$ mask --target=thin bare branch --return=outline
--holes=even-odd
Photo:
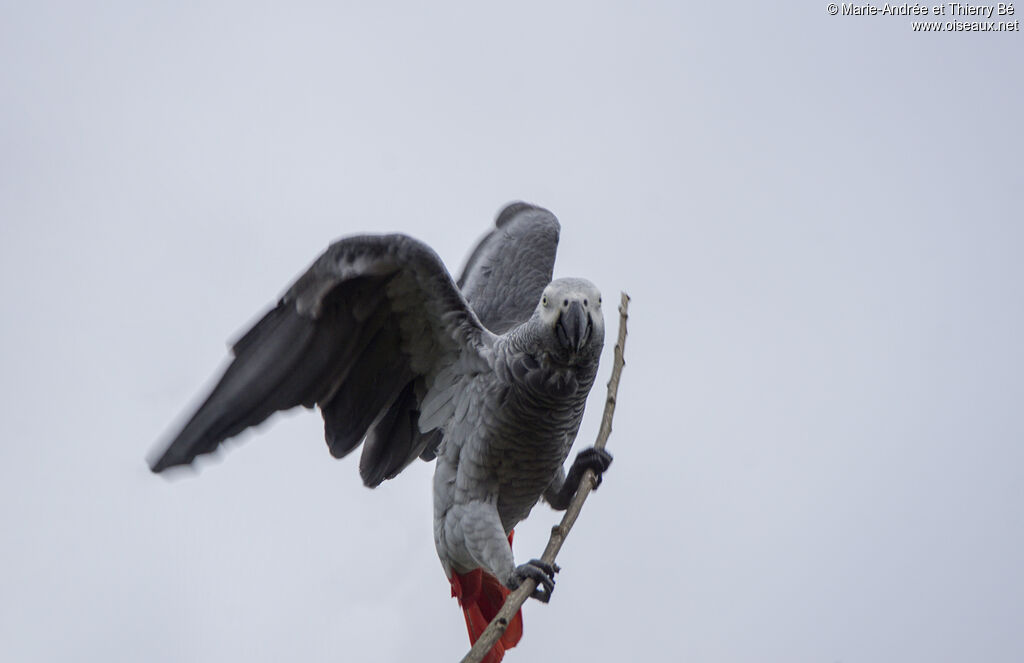
[[[502,608],[460,663],[479,663],[502,635],[511,620],[536,587],[536,582],[528,578],[508,596]],[[620,317],[617,343],[615,347],[612,371],[608,384],[607,396],[600,428],[594,447],[604,449],[612,429],[612,423],[621,373],[624,365],[624,350],[627,328],[629,296],[623,291],[619,308]],[[579,515],[584,503],[596,484],[596,476],[593,471],[587,469],[577,491],[558,526],[553,527],[550,538],[541,559],[550,564],[554,564],[555,558]]]

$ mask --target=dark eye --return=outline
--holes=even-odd
[[[548,302],[548,298],[545,296],[543,296],[542,299],[542,305],[547,306]]]
[[[569,303],[567,298],[563,301],[563,305],[566,306],[568,306]]]
[[[585,307],[589,305],[589,303],[587,299],[584,300],[584,305]]]

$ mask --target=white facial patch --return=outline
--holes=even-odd
[[[571,303],[578,302],[589,315],[595,327],[603,328],[603,315],[601,311],[601,298],[600,291],[590,282],[584,279],[574,278],[566,278],[553,281],[544,290],[538,308],[541,319],[554,327],[562,311],[567,310]]]

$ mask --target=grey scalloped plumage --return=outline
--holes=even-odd
[[[552,587],[551,571],[527,564],[516,567],[505,537],[542,497],[562,510],[578,485],[582,465],[603,472],[611,458],[603,452],[579,458],[567,476],[562,467],[577,433],[603,345],[603,321],[599,291],[583,278],[551,281],[560,228],[550,211],[523,202],[503,208],[494,227],[475,247],[457,283],[433,250],[406,235],[358,236],[335,241],[287,291],[281,300],[233,346],[234,358],[206,400],[150,464],[154,472],[191,463],[198,455],[213,452],[222,441],[266,420],[274,412],[299,406],[320,406],[330,453],[341,458],[363,443],[359,472],[370,488],[396,475],[417,457],[436,460],[434,491],[436,548],[449,578],[480,568],[511,589],[529,575],[543,583],[537,597],[545,600]]]

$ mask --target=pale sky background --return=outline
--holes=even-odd
[[[7,661],[456,661],[469,648],[464,623],[432,547],[429,464],[420,463],[374,492],[361,487],[354,458],[330,459],[317,412],[278,417],[193,475],[171,481],[149,474],[143,459],[222,368],[226,347],[333,239],[352,233],[402,231],[428,242],[455,271],[502,204],[519,198],[548,206],[564,225],[556,275],[590,277],[612,303],[621,289],[634,296],[626,368],[610,449],[617,459],[564,547],[553,602],[526,605],[524,639],[505,661],[920,662],[1024,660],[1024,216],[1022,212],[1022,34],[914,34],[908,17],[831,17],[825,2],[769,3],[273,3],[4,2],[0,11],[0,299],[0,659]],[[537,557],[558,515],[543,505],[517,531],[516,557]],[[610,341],[578,447],[592,443],[611,361]]]

